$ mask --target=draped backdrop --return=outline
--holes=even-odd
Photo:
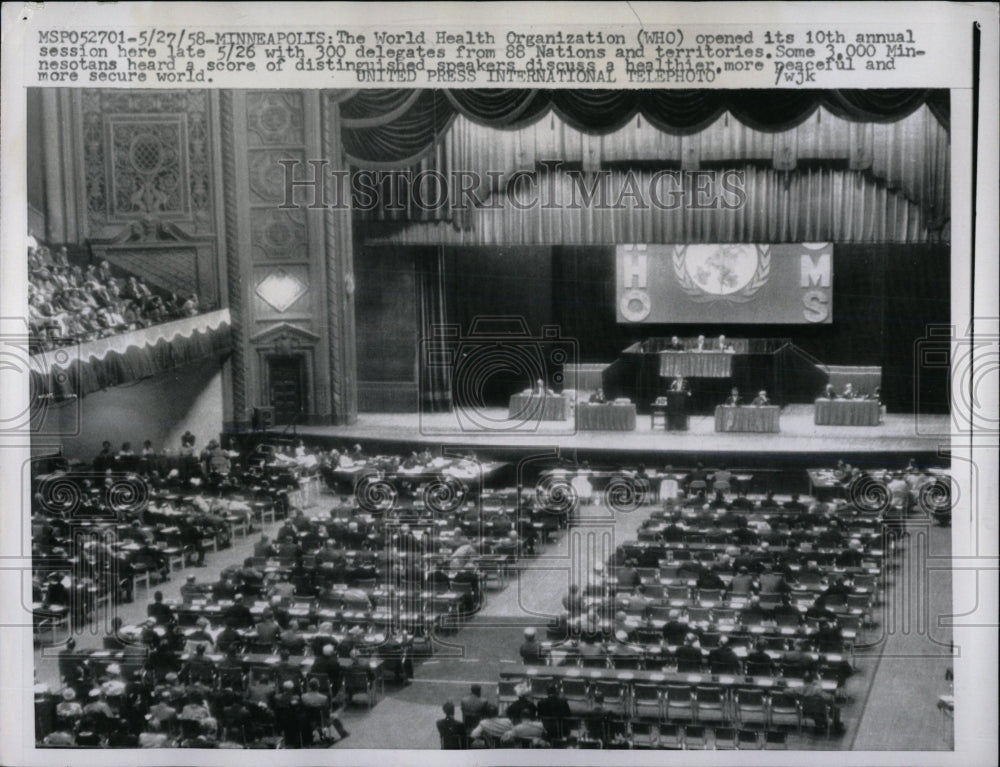
[[[939,90],[857,91],[510,91],[359,91],[342,104],[343,142],[348,160],[357,170],[407,170],[419,179],[420,194],[412,193],[404,177],[400,197],[378,196],[393,203],[358,212],[358,222],[368,241],[401,244],[552,245],[636,242],[798,241],[824,238],[840,242],[928,242],[948,240],[950,217],[950,152],[948,92]],[[609,194],[616,199],[629,174],[637,174],[640,187],[659,170],[733,169],[747,176],[748,205],[739,210],[665,210],[634,205],[564,207],[570,181],[552,162],[580,171],[589,186],[598,170],[610,173]],[[538,171],[540,185],[564,186],[553,207],[503,205],[514,173]],[[444,204],[423,207],[418,201],[438,198],[429,171],[450,179],[457,170],[477,173],[474,204],[451,183]]]
[[[354,170],[405,172],[392,203],[354,209],[355,230],[365,261],[377,270],[398,268],[382,261],[388,251],[407,252],[418,283],[411,303],[425,339],[442,320],[465,326],[470,312],[515,312],[539,323],[554,322],[584,341],[580,352],[589,361],[610,362],[630,339],[614,323],[606,282],[615,243],[832,241],[840,254],[838,309],[833,326],[798,333],[800,342],[824,362],[883,364],[885,392],[895,410],[913,407],[913,344],[925,322],[948,322],[947,270],[950,233],[950,104],[947,90],[423,90],[359,90],[341,102],[342,146]],[[746,203],[733,209],[658,208],[634,204],[625,193],[631,184],[644,189],[665,171],[675,172],[684,193],[693,191],[689,171],[735,171],[742,180]],[[419,388],[424,409],[448,408],[452,396],[445,376],[415,373],[405,375],[408,389]],[[479,180],[470,199],[448,186],[442,205],[419,206],[414,198],[437,199],[435,173],[444,179],[457,172],[474,172]],[[536,191],[548,190],[555,205],[511,205],[526,171],[535,174]],[[600,178],[608,198],[625,200],[622,205],[565,205]],[[947,408],[943,384],[927,375],[930,390],[919,396],[921,409]],[[369,281],[373,291],[389,283],[385,272]],[[935,286],[933,305],[921,283]],[[873,294],[861,283],[878,276]]]

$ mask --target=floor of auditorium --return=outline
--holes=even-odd
[[[687,431],[664,431],[661,426],[654,430],[649,415],[638,415],[635,431],[576,431],[573,419],[562,421],[511,421],[504,409],[486,408],[466,418],[454,413],[360,413],[356,423],[348,426],[298,426],[296,431],[299,436],[349,440],[377,439],[382,442],[414,442],[432,438],[436,444],[493,447],[549,445],[555,437],[563,449],[599,449],[612,445],[617,450],[628,451],[669,450],[681,452],[696,450],[703,453],[757,451],[788,453],[804,453],[842,451],[936,451],[954,429],[948,415],[883,414],[878,426],[821,426],[815,424],[813,405],[786,405],[780,413],[780,433],[716,432],[714,417],[709,415],[691,415]],[[287,430],[279,429],[274,433],[287,435]]]
[[[788,749],[825,750],[941,750],[952,748],[953,725],[936,707],[938,696],[950,692],[944,673],[951,667],[951,629],[938,627],[937,616],[952,614],[950,570],[916,570],[917,557],[904,553],[898,568],[889,574],[887,599],[876,612],[877,626],[866,635],[869,646],[858,649],[855,673],[848,681],[849,702],[843,707],[844,736],[830,738],[793,734],[788,739]],[[544,626],[548,617],[561,611],[560,601],[569,584],[568,543],[571,531],[565,531],[533,558],[526,558],[503,590],[490,590],[486,606],[457,632],[436,647],[435,658],[417,663],[413,684],[404,687],[387,680],[385,695],[371,711],[358,704],[341,713],[343,722],[352,735],[334,748],[439,748],[436,724],[444,700],[462,698],[474,682],[482,683],[485,695],[495,700],[497,679],[504,664],[515,663],[525,625]],[[174,574],[171,580],[159,587],[168,599],[179,599],[179,588],[186,574],[193,573],[206,582],[215,580],[222,569],[249,556],[256,533],[236,540],[233,547],[208,556],[208,567]],[[914,520],[909,524],[908,553],[922,547],[926,556],[947,558],[951,551],[951,530]],[[607,517],[616,542],[632,538],[646,515],[640,512]],[[37,679],[58,687],[56,651],[35,650]],[[142,620],[151,595],[140,589],[135,602],[118,610],[127,625]],[[99,647],[102,631],[77,634],[79,647]],[[309,513],[323,512],[327,496],[321,495]]]

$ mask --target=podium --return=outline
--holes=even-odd
[[[669,431],[687,431],[689,426],[688,404],[689,406],[690,393],[686,391],[668,391],[665,396],[667,401],[666,408],[666,423],[665,428]]]

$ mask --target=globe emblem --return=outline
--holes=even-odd
[[[691,245],[687,251],[684,267],[691,280],[704,292],[717,295],[728,295],[738,292],[750,283],[758,269],[758,258],[757,249],[752,245],[729,244],[725,245],[701,247]]]

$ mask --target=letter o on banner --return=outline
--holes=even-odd
[[[622,315],[627,321],[634,322],[640,322],[647,318],[651,311],[651,301],[649,295],[644,291],[636,289],[631,289],[622,294],[620,301],[619,308]]]

